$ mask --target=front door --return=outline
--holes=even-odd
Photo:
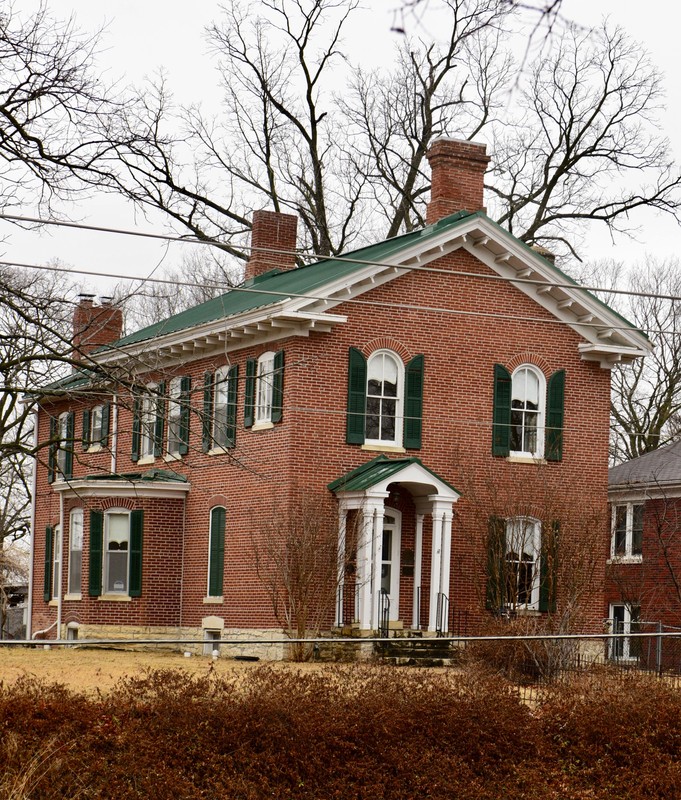
[[[401,533],[401,513],[393,509],[386,508],[384,518],[383,525],[381,555],[381,591],[386,593],[390,600],[390,620],[395,621],[399,619],[399,588]]]

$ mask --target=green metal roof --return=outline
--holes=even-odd
[[[367,261],[381,262],[418,241],[441,234],[443,228],[454,227],[462,220],[474,215],[463,211],[451,215],[426,228],[408,233],[344,254],[341,260],[327,259],[288,271],[273,270],[260,276],[254,281],[235,288],[219,296],[124,337],[105,347],[101,348],[100,352],[113,348],[119,348],[274,304],[293,296],[312,294],[322,286],[365,268]]]
[[[428,468],[417,457],[389,459],[385,455],[380,455],[349,472],[327,485],[331,491],[363,491],[395,475],[411,464],[417,464],[454,492],[460,494],[452,485]]]

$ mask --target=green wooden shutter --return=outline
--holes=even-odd
[[[142,584],[142,558],[143,536],[143,510],[133,510],[130,515],[129,588],[128,594],[132,597],[137,597],[141,596]]]
[[[283,392],[284,370],[284,350],[276,352],[274,358],[272,388],[272,408],[271,419],[273,423],[281,422],[283,413]]]
[[[545,458],[549,461],[562,461],[563,438],[565,371],[559,370],[551,375],[548,381],[547,388],[546,439]]]
[[[228,380],[227,415],[227,420],[226,443],[228,447],[233,447],[236,443],[236,426],[237,408],[238,386],[238,365],[234,365],[229,368],[227,376]]]
[[[96,597],[102,595],[102,571],[103,549],[103,512],[96,510],[90,510],[90,517],[89,544],[89,595]]]
[[[505,520],[499,517],[491,516],[488,523],[487,583],[486,602],[486,607],[493,612],[498,612],[504,608],[507,602],[506,549]]]
[[[162,455],[163,449],[166,409],[165,386],[165,382],[160,382],[157,387],[156,414],[154,429],[154,456],[158,457]]]
[[[82,420],[82,449],[87,450],[90,445],[90,424],[91,412],[87,409],[83,411]]]
[[[405,408],[403,444],[405,448],[421,449],[422,439],[423,393],[424,363],[424,355],[417,355],[407,364],[405,376]]]
[[[140,455],[141,433],[141,399],[137,396],[133,402],[132,429],[132,439],[131,462],[138,462]]]
[[[105,403],[102,408],[101,440],[102,447],[107,447],[110,427],[111,409],[111,403]]]
[[[190,422],[191,406],[191,379],[188,375],[181,378],[180,385],[180,436],[179,451],[180,455],[186,455],[189,450]]]
[[[203,410],[202,433],[202,451],[206,454],[212,447],[213,438],[212,434],[213,418],[213,391],[214,377],[212,372],[206,371],[204,377]]]
[[[211,597],[220,597],[223,593],[224,555],[225,523],[226,513],[224,508],[219,507],[212,509],[211,514],[210,544],[209,561],[210,559],[209,571],[209,582],[208,595]]]
[[[47,603],[52,597],[52,579],[53,557],[54,531],[53,526],[46,526],[45,533],[45,547],[44,570],[44,599]]]
[[[548,538],[542,536],[542,542],[540,564],[540,584],[539,611],[555,613],[558,584],[558,550],[560,526],[560,521],[554,520],[551,524],[551,528]]]
[[[494,368],[494,398],[493,421],[493,438],[492,451],[494,456],[508,456],[510,451],[511,402],[512,379],[509,373],[502,365],[496,364]]]
[[[70,480],[73,475],[73,464],[75,435],[74,431],[75,425],[75,417],[74,412],[69,412],[66,421],[66,440],[63,445],[65,451],[64,460],[64,472],[63,476],[66,480]]]
[[[255,404],[255,380],[257,365],[256,359],[247,359],[246,364],[245,393],[244,416],[244,427],[252,427],[254,422]]]
[[[360,350],[350,346],[349,350],[348,389],[346,427],[346,442],[350,444],[363,444],[365,440],[366,385],[367,379],[367,366],[365,357]]]
[[[48,482],[54,482],[56,477],[57,467],[58,435],[58,419],[54,417],[50,417],[50,443],[48,449]]]

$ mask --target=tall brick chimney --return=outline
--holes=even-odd
[[[76,361],[80,361],[84,355],[88,354],[99,347],[115,341],[121,337],[123,328],[123,315],[121,309],[113,306],[109,297],[100,297],[100,305],[94,305],[94,295],[88,294],[81,294],[73,315],[73,348],[72,358]]]
[[[251,254],[246,266],[245,279],[250,280],[272,269],[289,270],[295,268],[295,250],[297,242],[297,216],[264,210],[254,211],[252,223]]]
[[[445,138],[441,138],[434,141],[427,154],[432,173],[431,198],[427,210],[427,223],[431,224],[448,215],[463,210],[472,212],[484,210],[483,193],[483,184],[484,174],[490,159],[486,154],[486,145],[467,141]]]

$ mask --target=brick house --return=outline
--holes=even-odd
[[[482,145],[441,139],[431,147],[432,191],[426,227],[335,258],[295,267],[296,217],[264,211],[254,213],[252,251],[242,287],[121,339],[112,335],[91,357],[110,377],[109,383],[75,372],[40,403],[38,440],[51,443],[49,463],[38,465],[33,552],[31,626],[42,635],[185,635],[228,638],[281,636],[281,629],[253,554],[271,536],[273,518],[286,527],[301,497],[333,507],[341,559],[324,629],[376,630],[383,625],[426,632],[481,630],[492,619],[512,613],[542,620],[572,613],[574,624],[593,629],[602,622],[610,377],[611,365],[645,355],[651,347],[644,336],[558,270],[553,263],[487,218],[483,206],[483,176],[489,160]],[[574,549],[595,548],[599,561],[586,586],[575,589]],[[79,314],[119,314],[86,298]],[[105,341],[94,335],[85,351]],[[581,598],[579,620],[571,593]]]
[[[620,633],[681,628],[681,475],[681,442],[676,442],[609,469],[609,498],[611,513],[611,536],[608,557],[605,612],[613,630]],[[611,656],[624,660],[642,657],[654,661],[659,658],[659,653],[648,653],[635,638],[624,638],[614,645]],[[674,668],[681,669],[681,654],[668,647],[662,660],[662,666],[670,666],[669,659],[675,658]]]

